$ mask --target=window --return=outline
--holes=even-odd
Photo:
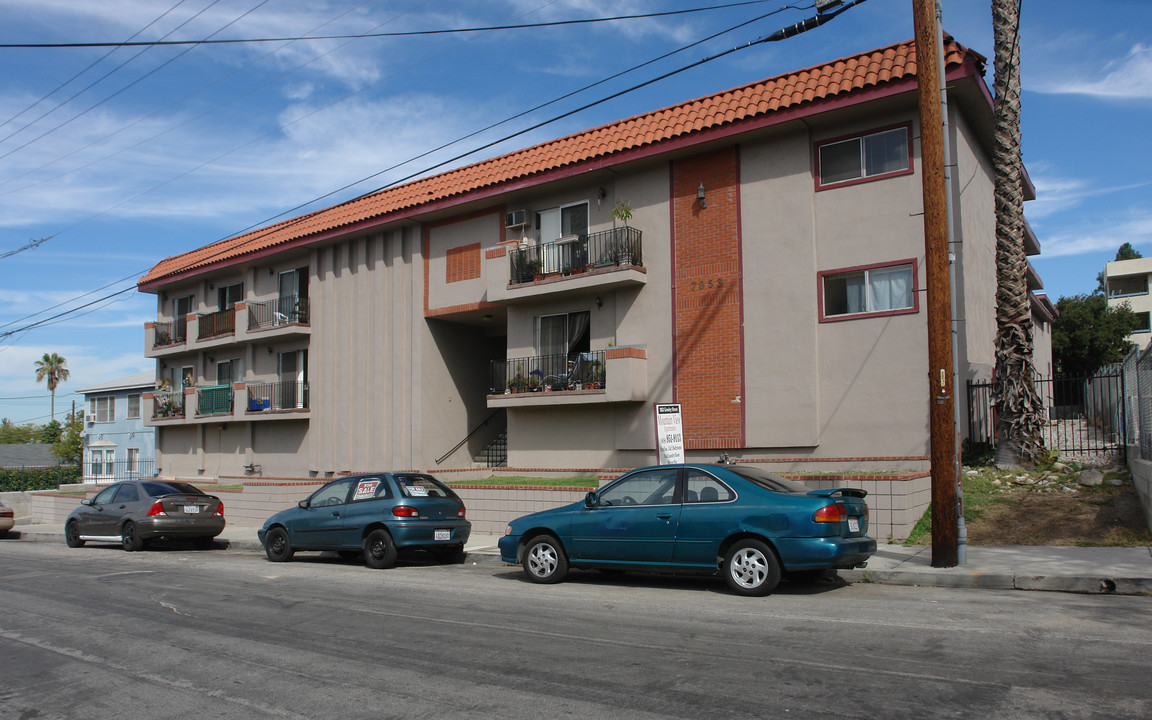
[[[354,479],[349,479],[331,483],[321,488],[310,497],[309,507],[316,507],[345,504],[347,500],[351,484],[353,483]]]
[[[230,285],[217,288],[218,300],[218,307],[220,311],[231,309],[239,302],[243,301],[244,292],[243,283]]]
[[[912,172],[910,133],[908,125],[860,136],[832,141],[817,145],[817,176],[818,186],[822,187],[874,179]]]
[[[127,398],[127,418],[132,419],[137,419],[141,417],[141,394],[129,394]]]
[[[1152,325],[1150,325],[1150,312],[1137,312],[1136,315],[1138,322],[1137,326],[1134,328],[1133,333],[1141,333],[1152,332]]]
[[[191,314],[194,300],[193,296],[190,295],[173,299],[174,326],[174,335],[173,340],[179,342],[185,341],[187,336],[187,315]]]
[[[373,500],[381,498],[390,498],[391,494],[388,485],[382,478],[376,477],[366,477],[358,480],[352,499],[353,502],[362,501]]]
[[[713,502],[728,502],[736,498],[735,493],[723,483],[711,476],[698,470],[689,469],[685,488],[684,503]]]
[[[456,497],[455,493],[449,488],[430,476],[416,475],[400,475],[395,478],[399,491],[403,497],[425,497],[448,498]]]
[[[230,359],[231,360],[219,361],[216,365],[217,385],[229,385],[243,380],[243,362],[240,358]]]
[[[821,320],[844,319],[853,317],[916,312],[918,308],[916,277],[913,259],[897,263],[825,272],[820,274],[820,292],[822,297]]]
[[[113,486],[103,490],[93,498],[93,505],[103,505],[111,503],[114,495],[119,488],[119,486]],[[93,451],[97,453],[101,451]],[[92,473],[96,475],[100,473]]]
[[[140,495],[137,486],[133,484],[125,483],[120,486],[115,498],[115,503],[123,503],[136,502],[140,500]]]
[[[670,504],[673,499],[678,469],[665,469],[634,474],[619,481],[602,492],[599,498],[600,506],[617,506]]]
[[[127,473],[134,476],[139,474],[139,456],[140,452],[139,448],[127,448]]]
[[[89,458],[90,462],[89,473],[91,477],[111,477],[115,475],[115,448],[107,449],[93,449],[89,451]],[[110,496],[105,502],[110,501]]]
[[[1123,277],[1111,278],[1107,279],[1108,297],[1121,297],[1135,295],[1144,295],[1148,294],[1148,278],[1146,275],[1137,277]]]
[[[96,422],[111,422],[115,420],[115,398],[111,396],[104,396],[90,398],[90,414],[94,415]]]

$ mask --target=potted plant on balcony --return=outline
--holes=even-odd
[[[542,388],[542,381],[543,373],[539,368],[533,370],[529,373],[528,386],[528,390],[531,392],[539,392]]]

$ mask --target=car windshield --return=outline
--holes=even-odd
[[[196,487],[186,483],[178,482],[147,482],[142,484],[145,491],[150,497],[158,497],[171,494],[180,494],[203,495],[205,494]]]
[[[417,497],[428,497],[447,498],[456,497],[454,492],[431,476],[419,475],[402,475],[395,478],[401,493],[406,497],[412,498]]]
[[[738,465],[726,466],[726,469],[758,485],[774,492],[794,494],[806,494],[811,491],[808,487],[798,482],[755,467]]]

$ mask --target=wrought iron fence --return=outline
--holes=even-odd
[[[53,466],[23,466],[0,468],[0,492],[19,492],[54,489],[63,484],[71,484],[79,481],[82,476],[82,468],[78,465],[57,465]]]
[[[605,351],[593,351],[517,358],[492,361],[490,365],[490,394],[603,389],[606,379]]]
[[[158,322],[154,324],[154,347],[160,347],[183,342],[185,342],[184,332],[177,332],[177,328],[174,322],[169,321],[167,322]]]
[[[309,391],[308,382],[282,381],[267,383],[251,383],[247,384],[248,394],[248,402],[247,411],[252,412],[275,410],[304,409],[309,408]]]
[[[1046,416],[1042,430],[1045,447],[1057,451],[1063,459],[1091,460],[1124,462],[1126,450],[1125,386],[1124,373],[1118,364],[1101,369],[1092,377],[1036,377],[1034,384]],[[967,385],[968,399],[968,436],[970,444],[996,446],[996,416],[992,401],[992,383],[968,381]]]
[[[249,329],[266,328],[296,323],[305,324],[309,323],[309,298],[295,295],[286,295],[271,300],[249,303],[247,307],[249,312],[248,325]]]
[[[94,456],[85,463],[83,481],[106,484],[128,480],[156,477],[155,463],[152,459],[106,460]]]
[[[202,340],[208,338],[220,335],[233,334],[235,330],[235,319],[236,313],[233,308],[198,316],[198,339]]]
[[[517,284],[530,282],[548,275],[570,275],[610,266],[643,265],[642,244],[642,233],[636,228],[625,226],[536,245],[524,245],[510,251],[510,284]]]

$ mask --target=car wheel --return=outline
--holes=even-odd
[[[549,535],[542,535],[534,538],[527,544],[524,551],[523,570],[528,579],[534,582],[548,584],[561,582],[566,576],[568,569],[568,562],[563,548],[557,539]]]
[[[723,566],[724,578],[729,588],[735,593],[746,596],[763,596],[771,592],[781,580],[781,568],[775,554],[764,542],[752,539],[745,539],[737,542],[732,546],[725,557]]]
[[[376,529],[365,538],[363,546],[363,554],[365,563],[372,569],[383,569],[391,567],[396,562],[397,550],[389,533],[383,529]]]
[[[128,521],[122,526],[121,537],[122,548],[126,551],[133,552],[141,550],[144,545],[143,541],[138,532],[134,522]]]
[[[74,520],[67,523],[65,530],[65,537],[67,546],[71,548],[77,548],[85,546],[85,541],[81,539],[77,521]]]
[[[291,560],[295,551],[291,546],[288,535],[285,529],[281,527],[275,527],[268,531],[265,537],[265,550],[267,558],[273,562],[285,562]]]
[[[433,549],[433,555],[438,561],[445,564],[458,564],[464,562],[466,555],[463,544]]]

